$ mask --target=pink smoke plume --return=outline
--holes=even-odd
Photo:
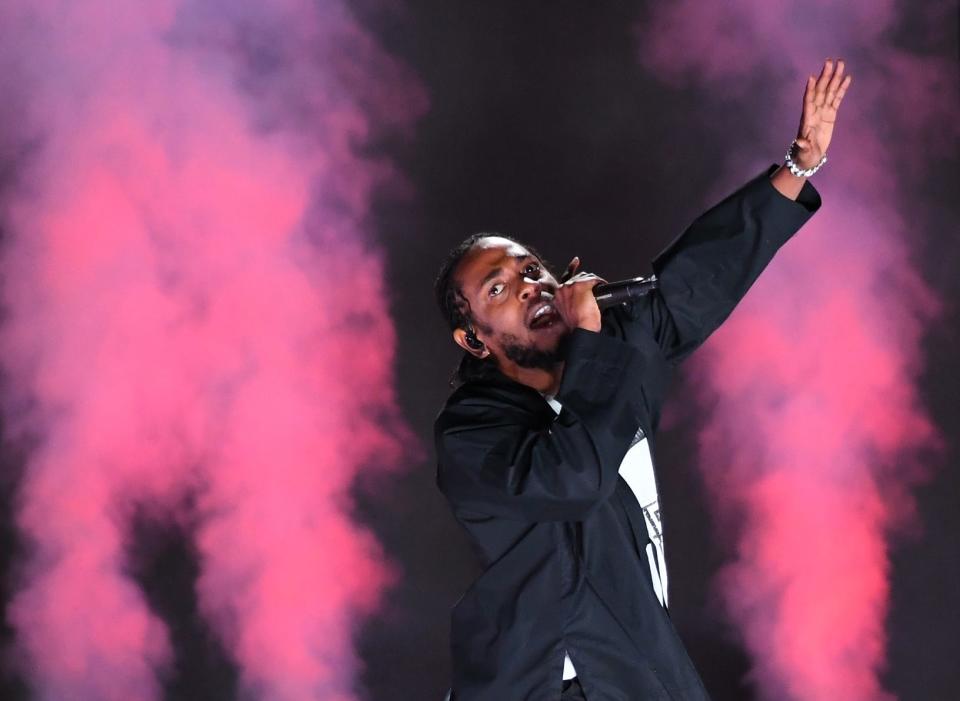
[[[0,67],[8,100],[2,114],[7,151],[21,154],[3,203],[3,318],[0,349],[6,381],[3,409],[10,436],[35,439],[18,496],[16,521],[32,551],[20,568],[20,587],[7,612],[16,633],[16,657],[38,700],[102,700],[159,699],[161,679],[172,672],[169,635],[126,573],[123,554],[132,503],[147,503],[167,511],[194,492],[200,514],[198,603],[238,665],[243,697],[284,701],[353,699],[357,664],[352,635],[396,574],[371,533],[349,519],[348,489],[360,470],[395,469],[411,435],[398,415],[392,383],[394,332],[387,311],[382,258],[373,242],[368,213],[375,187],[404,194],[406,185],[389,164],[356,153],[378,128],[408,131],[426,108],[426,95],[409,72],[375,44],[339,2],[112,3],[101,0],[80,3],[16,0],[0,8]]]
[[[884,622],[888,604],[888,536],[914,516],[909,488],[925,476],[920,452],[942,448],[942,440],[919,401],[916,383],[923,361],[921,342],[926,328],[937,318],[942,305],[920,277],[911,252],[917,241],[909,205],[900,193],[923,165],[945,151],[956,135],[956,65],[910,54],[884,40],[898,19],[894,3],[767,3],[750,0],[710,4],[685,1],[656,6],[636,32],[643,65],[669,83],[697,83],[717,110],[755,110],[748,123],[761,125],[760,133],[724,134],[724,146],[709,158],[748,151],[754,165],[735,169],[711,159],[700,165],[721,172],[713,199],[783,154],[796,131],[806,76],[819,71],[825,57],[844,57],[855,78],[840,113],[828,164],[811,180],[823,196],[823,207],[782,250],[738,309],[692,361],[687,378],[710,413],[699,433],[700,464],[721,527],[732,536],[735,557],[718,579],[719,594],[753,658],[752,681],[763,699],[872,701],[891,697],[878,680],[885,660]]]

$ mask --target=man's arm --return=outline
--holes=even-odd
[[[778,167],[774,164],[700,216],[653,260],[652,266],[660,287],[633,304],[630,314],[634,319],[648,326],[668,361],[675,364],[686,358],[726,319],[779,249],[821,206],[820,196],[809,182],[804,183],[795,201],[775,189],[770,177]]]
[[[686,357],[708,337],[731,312],[778,250],[821,206],[819,194],[804,177],[796,176],[783,166],[774,166],[701,216],[653,261],[653,268],[660,281],[660,289],[632,307],[633,316],[650,325],[667,359],[675,363]],[[844,76],[845,66],[842,58],[835,63],[827,58],[819,76],[808,76],[797,137],[791,147],[792,158],[800,170],[815,168],[825,155],[831,141],[840,104],[853,79],[851,75]]]
[[[466,394],[452,399],[438,417],[434,427],[438,462],[437,484],[454,507],[525,522],[582,520],[613,493],[618,477],[619,467],[639,424],[642,396],[640,389],[643,361],[640,352],[621,339],[582,329],[574,329],[557,397],[564,409],[548,428],[531,428],[530,417],[519,408],[496,398]]]

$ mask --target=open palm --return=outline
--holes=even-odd
[[[797,139],[797,151],[795,159],[798,166],[805,169],[815,166],[826,152],[831,140],[839,106],[852,80],[852,75],[843,76],[845,67],[843,59],[838,59],[835,70],[833,61],[827,58],[818,79],[811,75],[808,79],[804,95],[803,108]]]

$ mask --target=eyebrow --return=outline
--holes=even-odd
[[[479,284],[477,288],[478,291],[482,290],[489,281],[500,275],[503,271],[503,267],[497,267],[488,272],[487,274]],[[515,260],[521,260],[536,257],[529,253],[525,253],[523,254],[514,254],[509,257]]]

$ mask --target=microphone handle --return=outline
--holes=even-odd
[[[595,286],[593,290],[598,306],[602,310],[643,297],[654,289],[658,287],[658,282],[655,274],[648,277],[638,277],[626,280],[599,284]]]

